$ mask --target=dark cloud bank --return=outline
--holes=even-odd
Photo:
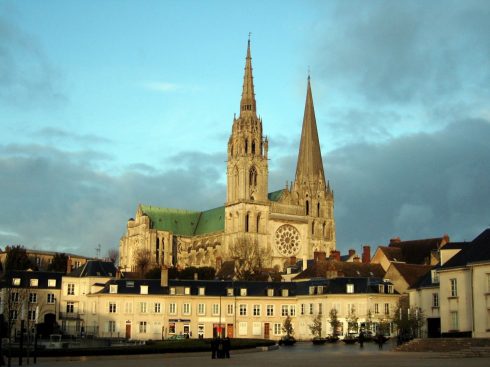
[[[335,191],[338,247],[344,250],[366,243],[377,245],[396,235],[408,239],[438,236],[447,233],[456,240],[471,239],[490,224],[490,171],[489,167],[490,147],[490,122],[482,120],[471,120],[452,124],[442,130],[432,134],[419,134],[396,139],[384,144],[355,144],[333,151],[325,157],[326,172]],[[97,170],[97,161],[105,158],[92,152],[71,153],[41,146],[0,146],[0,200],[2,208],[0,212],[0,242],[2,246],[11,243],[21,243],[30,247],[75,251],[92,255],[98,242],[106,248],[115,247],[124,231],[126,220],[134,215],[137,203],[193,209],[204,209],[222,205],[225,199],[224,175],[225,171],[224,155],[189,152],[167,158],[171,168],[161,172],[145,165],[133,167],[118,175]],[[270,190],[283,187],[285,179],[290,179],[294,174],[295,156],[285,156],[278,159],[278,166],[270,172]]]

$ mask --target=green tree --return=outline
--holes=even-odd
[[[329,322],[331,327],[333,331],[333,336],[338,336],[339,332],[340,322],[338,319],[338,313],[336,309],[334,308],[332,308],[329,313]]]
[[[10,271],[17,270],[23,270],[32,269],[37,270],[37,267],[32,264],[28,257],[26,249],[20,245],[16,245],[11,247],[9,246],[6,247],[6,253],[7,251],[5,266],[5,271],[6,273]]]
[[[290,316],[287,316],[283,323],[282,329],[285,334],[286,332],[286,335],[287,339],[291,339],[293,337],[294,333],[293,325],[292,324],[292,320]]]
[[[420,330],[423,325],[425,321],[424,316],[422,310],[415,308],[409,308],[409,302],[408,297],[401,297],[393,314],[392,321],[397,327],[399,334],[404,336],[413,337],[420,337]]]
[[[53,257],[51,262],[48,266],[47,270],[49,271],[66,273],[67,269],[68,256],[64,253],[56,253]]]
[[[349,310],[349,314],[347,318],[348,328],[348,333],[357,333],[358,331],[358,316],[357,318],[355,307],[352,305],[351,309]]]
[[[316,339],[321,339],[322,335],[322,325],[321,316],[319,313],[317,316],[313,318],[313,323],[309,325],[310,330],[315,340]]]

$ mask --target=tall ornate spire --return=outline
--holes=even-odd
[[[310,82],[310,76],[308,75],[307,93],[305,107],[300,146],[298,157],[296,173],[296,181],[299,185],[303,181],[308,180],[306,181],[321,179],[324,184],[325,182],[324,171],[317,129],[315,114]]]
[[[243,87],[242,96],[240,104],[240,117],[244,113],[252,113],[254,116],[256,113],[256,105],[254,89],[253,80],[252,67],[250,45],[250,32],[249,35],[246,60]]]

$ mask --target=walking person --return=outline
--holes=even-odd
[[[211,341],[211,345],[212,359],[216,359],[216,357],[218,346],[218,342],[216,338],[214,337]]]
[[[359,339],[360,348],[363,348],[364,340],[365,339],[364,332],[361,330],[359,337],[358,341]]]
[[[230,339],[231,338],[227,337],[223,340],[223,344],[224,358],[230,358],[230,352],[231,344]]]

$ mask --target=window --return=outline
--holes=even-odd
[[[270,288],[267,290],[267,296],[272,297],[274,296],[274,289]]]
[[[227,307],[227,314],[229,315],[233,315],[234,313],[234,305],[232,304],[228,304]]]
[[[19,301],[19,293],[17,292],[13,292],[10,294],[10,298],[11,302],[16,303]]]
[[[247,305],[245,304],[240,304],[239,307],[239,315],[242,316],[246,316],[247,314]]]
[[[318,314],[321,315],[322,315],[323,311],[323,306],[322,308],[323,304],[321,303],[319,303],[318,306]]]
[[[260,305],[255,304],[254,306],[253,304],[253,316],[260,316],[261,314],[261,309]]]
[[[118,286],[114,284],[111,284],[110,286],[109,293],[112,294],[117,294],[118,288]]]
[[[48,287],[56,287],[56,279],[48,279]]]
[[[314,307],[313,303],[310,303],[309,306],[309,314],[312,315],[313,315],[313,311]]]
[[[315,293],[315,286],[310,286],[309,289],[309,295],[314,295]]]
[[[385,303],[384,306],[384,311],[385,315],[389,315],[389,303]]]
[[[141,302],[139,303],[140,307],[140,313],[146,313],[147,311],[147,303],[145,302]]]
[[[289,310],[289,315],[292,316],[296,316],[296,306],[294,305],[290,305]]]
[[[51,293],[48,293],[47,296],[47,303],[50,304],[54,304],[55,302],[55,295]]]
[[[145,321],[140,321],[139,324],[139,333],[146,333],[147,331],[147,322]]]
[[[247,322],[240,322],[239,325],[239,335],[243,336],[248,334],[247,330],[248,328]]]
[[[433,284],[438,283],[439,283],[439,272],[438,274],[437,270],[431,270],[431,281]]]
[[[29,303],[37,303],[37,294],[35,293],[29,293]]]
[[[347,284],[346,287],[346,292],[349,293],[354,293],[354,284]]]
[[[199,287],[198,291],[198,295],[200,296],[204,296],[205,294],[205,287]]]
[[[74,313],[74,302],[67,302],[66,307],[66,312],[69,313]]]
[[[191,304],[189,303],[184,303],[183,306],[183,314],[186,315],[190,315],[191,313]]]
[[[241,288],[240,291],[240,296],[247,296],[247,289],[245,288]]]
[[[174,315],[176,314],[176,304],[174,303],[170,303],[169,306],[169,314]]]
[[[453,311],[450,313],[451,319],[451,330],[459,330],[458,313],[458,311]]]
[[[169,334],[175,334],[176,330],[175,328],[175,324],[176,323],[173,322],[169,323],[169,327],[168,328]]]
[[[116,313],[116,309],[117,309],[116,303],[110,302],[109,305],[109,313]]]
[[[284,316],[288,316],[288,312],[289,308],[288,305],[282,305],[281,308],[281,315]]]
[[[305,304],[301,304],[301,308],[300,309],[301,315],[304,315],[305,313]]]
[[[273,329],[274,335],[281,335],[282,333],[282,324],[278,323],[274,323]]]
[[[30,286],[33,287],[38,287],[38,279],[30,279]]]
[[[220,311],[219,308],[219,304],[213,304],[212,307],[212,314],[215,315],[219,315]]]
[[[376,303],[374,305],[374,312],[375,314],[379,314],[379,305],[380,304]]]
[[[454,279],[450,279],[450,291],[451,297],[457,297],[457,279],[453,278]]]
[[[384,293],[384,288],[385,288],[383,284],[379,284],[378,287],[378,292],[380,293]]]
[[[288,297],[289,295],[289,290],[287,289],[282,289],[281,294],[283,297]]]
[[[175,287],[171,287],[170,290],[170,295],[175,295],[176,294],[176,290]]]
[[[267,305],[266,308],[267,316],[274,316],[274,305]]]
[[[190,295],[191,293],[191,288],[189,287],[185,287],[184,290],[184,294],[186,295]]]
[[[253,322],[252,327],[252,335],[255,336],[260,336],[262,331],[261,322]]]
[[[161,303],[157,302],[155,303],[154,304],[154,313],[161,313]]]
[[[439,307],[439,294],[437,293],[433,293],[432,296],[432,307],[437,307],[435,308]]]
[[[394,289],[393,285],[388,285],[388,293],[392,293],[390,294],[394,293]]]
[[[20,286],[21,282],[21,279],[19,278],[13,278],[12,281],[12,285],[16,286]]]
[[[75,295],[75,284],[71,283],[70,282],[67,286],[67,295]]]
[[[34,310],[29,310],[28,313],[28,320],[31,321],[35,321],[36,319],[36,311]]]
[[[234,296],[234,292],[233,288],[227,288],[227,296]]]
[[[18,311],[16,310],[10,310],[10,319],[14,321],[15,320],[17,320],[18,315]]]
[[[111,333],[115,333],[116,331],[116,322],[112,320],[108,321],[108,332]]]
[[[148,285],[141,285],[140,288],[140,294],[148,294]]]
[[[205,315],[205,304],[201,303],[199,304],[198,305],[198,315]]]

